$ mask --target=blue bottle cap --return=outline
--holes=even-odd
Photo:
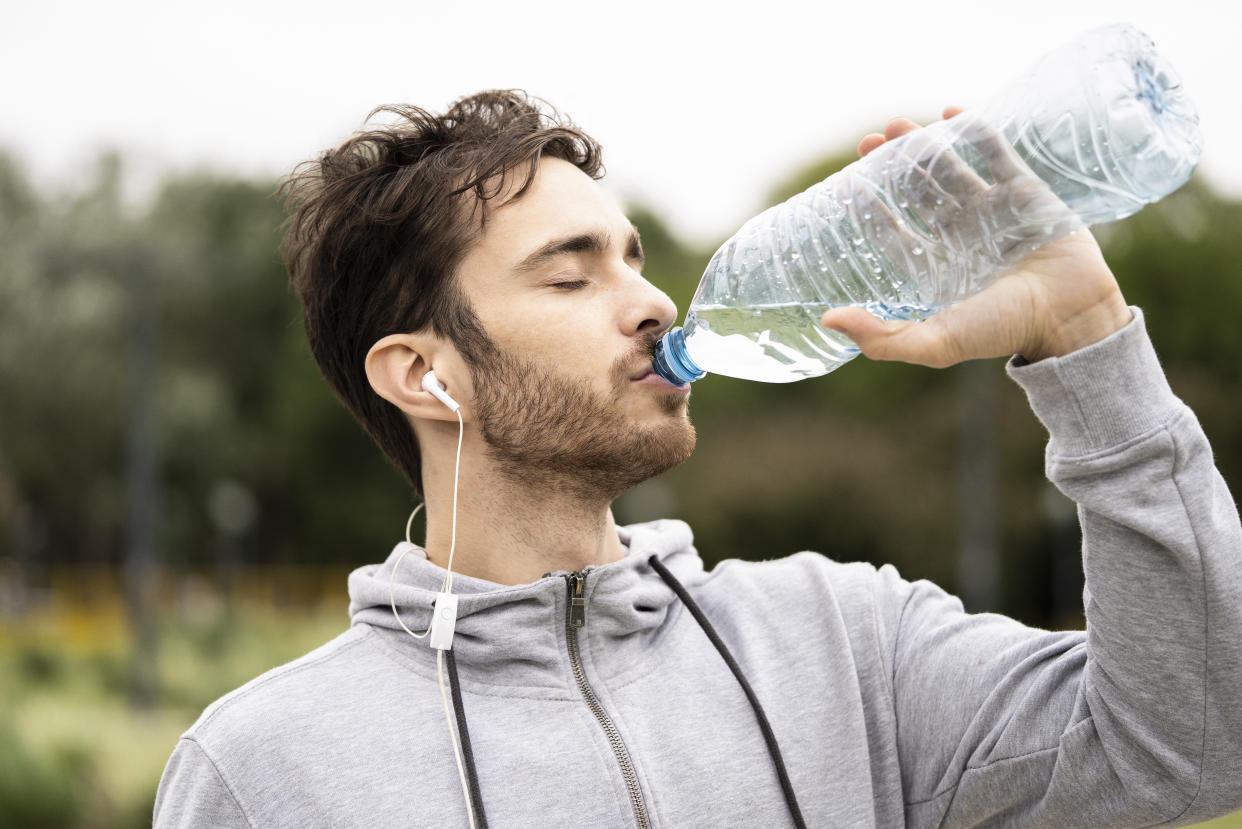
[[[678,327],[667,332],[656,345],[654,353],[653,368],[656,373],[674,385],[679,386],[696,381],[705,376],[706,372],[698,367],[689,356],[686,350],[683,328]]]

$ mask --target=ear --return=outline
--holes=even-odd
[[[456,416],[439,400],[421,387],[422,376],[432,367],[430,356],[434,349],[425,339],[412,334],[393,334],[380,339],[371,347],[365,359],[365,368],[369,384],[376,393],[412,417],[430,420],[456,421]],[[452,378],[456,373],[452,365],[457,361],[445,359],[446,366],[436,366],[438,379],[446,386],[449,394],[460,403],[463,397],[462,390],[455,391]],[[461,414],[466,415],[464,405]]]

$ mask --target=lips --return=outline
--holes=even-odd
[[[649,364],[648,364],[630,377],[630,381],[639,381],[655,372],[653,367]]]

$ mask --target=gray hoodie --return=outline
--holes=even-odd
[[[836,562],[811,552],[762,563],[727,561],[705,573],[685,523],[662,520],[619,530],[629,554],[619,562],[511,587],[455,575],[460,606],[453,649],[481,804],[490,827],[774,827],[794,825],[775,762],[741,683],[649,560],[655,556],[702,608],[763,707],[805,824],[813,827],[992,826],[1085,827],[1183,825],[1242,807],[1242,535],[1236,510],[1195,417],[1170,391],[1137,312],[1135,322],[1106,340],[1067,357],[1008,367],[1049,432],[1046,473],[1078,506],[1084,537],[1086,632],[1047,632],[992,614],[965,614],[959,601],[926,581],[904,581],[892,567]],[[437,681],[435,651],[402,630],[388,604],[393,557],[349,576],[351,628],[305,657],[268,672],[210,705],[180,740],[163,774],[155,807],[156,827],[466,826],[466,808]],[[424,631],[444,571],[408,554],[396,575],[395,603],[409,629]],[[569,600],[571,582],[584,588],[577,611]]]

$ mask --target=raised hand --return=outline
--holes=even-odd
[[[867,357],[943,367],[968,359],[1019,354],[1032,361],[1070,352],[1101,339],[1129,322],[1130,313],[1093,237],[1086,229],[1079,229],[1022,257],[1039,243],[1036,233],[993,236],[1000,256],[1017,264],[986,289],[920,323],[881,320],[858,307],[837,308],[824,313],[821,324],[850,336]],[[963,128],[986,164],[989,182],[930,133],[916,133],[894,148],[904,154],[914,180],[906,180],[903,190],[911,195],[910,211],[936,217],[952,215],[940,227],[978,227],[977,217],[1011,213],[1023,217],[1025,227],[1057,227],[1064,233],[1081,227],[1081,223],[1016,156],[1003,138],[981,125],[967,124]],[[859,155],[867,155],[892,140],[920,129],[914,122],[901,118],[890,121],[883,134],[867,134],[858,145]],[[886,212],[890,237],[903,234],[902,225]],[[962,110],[945,109],[945,118],[956,117]]]

